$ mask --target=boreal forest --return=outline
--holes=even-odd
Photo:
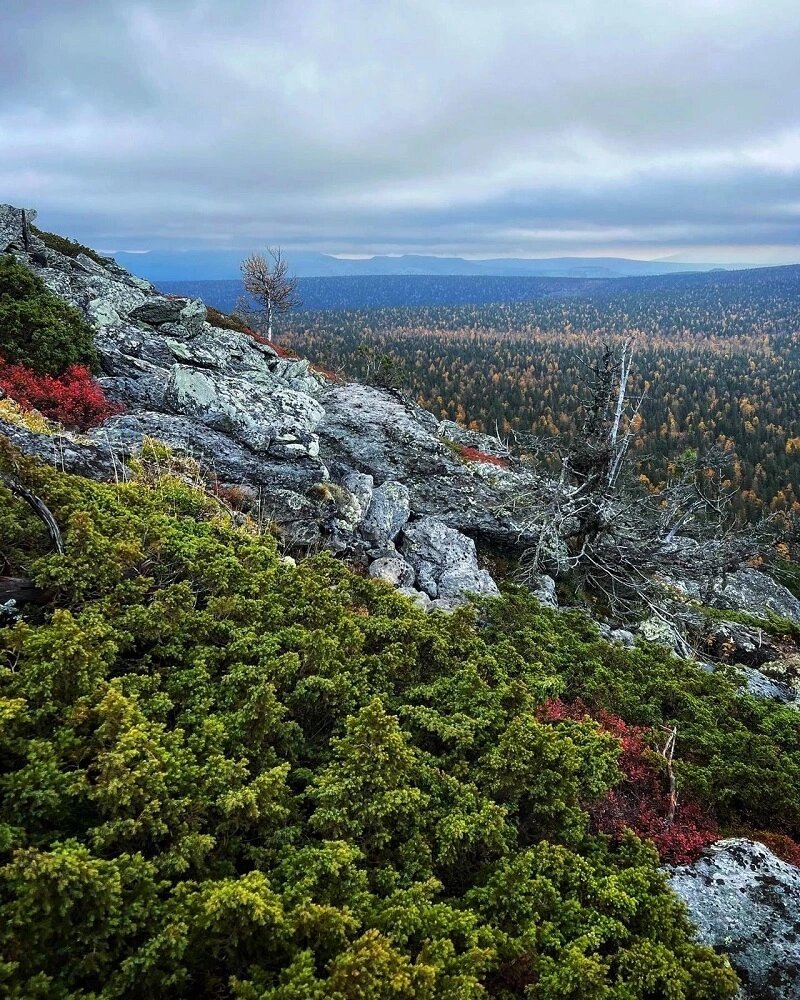
[[[672,459],[686,449],[704,450],[717,443],[730,455],[730,482],[739,489],[733,503],[742,516],[756,520],[766,512],[797,512],[800,493],[800,266],[586,282],[577,295],[568,284],[529,301],[300,311],[285,318],[281,340],[300,354],[345,377],[366,378],[377,368],[436,416],[508,438],[518,435],[573,435],[580,427],[585,358],[601,343],[633,339],[636,371],[630,383],[633,395],[645,394],[637,417],[636,458],[639,473],[655,484],[662,480]]]

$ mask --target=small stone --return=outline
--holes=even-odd
[[[374,579],[382,580],[396,587],[411,587],[415,579],[414,569],[398,555],[389,556],[378,559],[371,563],[369,567],[369,575]]]

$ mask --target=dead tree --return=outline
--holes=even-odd
[[[273,340],[273,316],[284,313],[300,304],[297,294],[297,278],[288,274],[288,265],[280,248],[268,248],[266,256],[262,254],[252,254],[241,263],[243,285],[247,293],[257,304],[257,310],[266,326],[266,333],[269,341]]]
[[[523,488],[506,503],[523,536],[537,539],[522,555],[520,575],[523,582],[533,582],[543,572],[556,577],[567,577],[619,619],[639,617],[644,609],[662,619],[673,620],[666,597],[672,581],[689,582],[704,598],[723,575],[755,556],[764,546],[764,533],[738,525],[731,514],[731,501],[736,491],[727,477],[725,467],[732,457],[721,449],[713,449],[707,456],[689,455],[675,466],[674,474],[660,489],[648,490],[638,481],[628,457],[645,393],[632,393],[633,351],[627,340],[617,351],[605,344],[599,359],[585,363],[587,399],[581,432],[576,441],[550,444],[550,457],[558,466],[558,478],[538,476],[527,480]]]

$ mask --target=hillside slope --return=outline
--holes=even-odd
[[[507,468],[500,441],[439,422],[392,391],[334,382],[218,316],[213,327],[201,302],[167,298],[109,261],[48,246],[17,209],[0,209],[0,255],[37,278],[35,290],[0,303],[48,332],[54,293],[92,327],[107,401],[127,408],[82,433],[69,432],[21,404],[0,400],[0,527],[5,628],[0,629],[0,981],[9,997],[217,997],[340,1000],[603,997],[732,998],[737,980],[718,949],[730,952],[752,998],[798,995],[800,960],[786,915],[796,903],[800,829],[800,716],[792,686],[800,601],[755,570],[731,575],[720,601],[781,612],[767,620],[704,609],[743,657],[755,631],[776,675],[710,667],[593,622],[584,611],[556,610],[518,586],[499,592],[474,543],[512,550],[526,542],[500,502],[532,474]],[[722,915],[703,924],[703,944],[668,882],[667,863],[696,920],[714,904]],[[713,878],[694,860],[709,844],[732,833],[746,845],[718,847]],[[752,936],[766,926],[776,934],[771,944]],[[674,759],[663,742],[676,732]]]

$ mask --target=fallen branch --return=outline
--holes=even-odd
[[[0,481],[8,489],[27,503],[35,513],[45,524],[54,546],[59,554],[64,554],[64,547],[62,535],[54,517],[44,502],[37,496],[16,480],[0,472]]]

